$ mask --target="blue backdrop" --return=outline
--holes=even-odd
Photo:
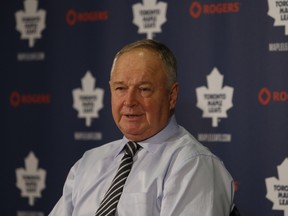
[[[114,55],[123,45],[139,39],[150,38],[164,42],[174,51],[178,59],[179,71],[180,94],[176,111],[178,122],[185,127],[198,139],[222,159],[235,180],[236,189],[235,200],[242,215],[288,216],[288,35],[288,0],[282,0],[217,0],[182,0],[176,1],[160,0],[62,0],[17,0],[3,2],[0,18],[1,35],[0,46],[0,92],[1,164],[4,169],[1,180],[1,190],[4,203],[0,215],[33,216],[42,216],[47,215],[61,195],[63,184],[70,168],[86,150],[106,143],[122,136],[114,124],[110,110],[109,74]]]

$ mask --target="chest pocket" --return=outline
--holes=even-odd
[[[156,198],[151,194],[153,193],[127,193],[123,192],[119,201],[117,209],[118,213],[119,216],[136,216],[134,215],[141,216],[155,216],[159,215],[160,210],[158,208],[157,210]]]

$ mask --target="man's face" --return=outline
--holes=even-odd
[[[112,73],[110,83],[111,95],[112,113],[115,123],[126,137],[133,141],[139,141],[147,139],[155,134],[165,127],[170,116],[171,109],[175,107],[178,91],[178,84],[176,83],[168,89],[166,67],[162,62],[159,55],[148,49],[138,48],[125,53],[120,56],[112,69]]]

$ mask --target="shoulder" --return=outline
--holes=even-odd
[[[170,160],[171,158],[172,163],[189,163],[189,161],[192,163],[196,163],[200,161],[202,162],[213,163],[219,164],[222,167],[223,163],[219,157],[218,157],[205,146],[198,141],[193,135],[184,128],[180,126],[178,132],[174,136],[169,138],[167,141],[166,145],[163,150],[163,154],[170,155]]]
[[[113,160],[116,155],[117,153],[118,155],[118,149],[122,148],[121,147],[121,140],[116,140],[91,149],[86,151],[78,161],[77,163],[77,167],[81,167],[82,168],[87,166],[91,166],[92,164],[96,164],[95,165],[102,161],[107,160]]]
[[[185,153],[191,157],[199,155],[202,155],[213,156],[213,153],[206,147],[202,144],[189,132],[184,128],[181,126],[179,126],[179,130],[175,136],[171,137],[167,140],[168,146],[172,149],[180,151],[182,154],[186,154]]]

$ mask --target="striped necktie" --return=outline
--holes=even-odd
[[[136,142],[132,142],[130,141],[126,144],[125,149],[125,154],[122,159],[116,174],[111,184],[111,185],[105,195],[104,198],[100,204],[95,216],[110,216],[115,215],[116,208],[119,200],[122,193],[125,182],[132,167],[133,161],[133,157],[139,148],[140,147]]]

